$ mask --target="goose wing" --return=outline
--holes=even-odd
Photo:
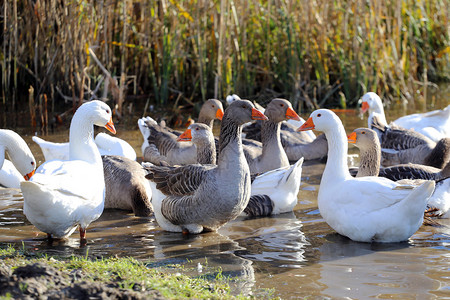
[[[392,206],[400,202],[413,192],[414,186],[401,185],[386,178],[369,176],[370,177],[365,177],[353,178],[345,182],[345,189],[339,188],[347,193],[347,197],[343,197],[342,199],[346,199],[347,203],[342,203],[350,206],[361,214],[365,214],[379,211]]]
[[[193,194],[204,180],[210,170],[214,169],[217,166],[211,165],[197,165],[189,165],[180,167],[160,166],[146,166],[145,168],[149,173],[146,178],[156,183],[156,188],[166,195],[183,196]]]
[[[31,182],[41,185],[47,190],[70,197],[75,197],[83,201],[90,201],[97,196],[98,189],[95,186],[102,183],[103,178],[97,174],[90,164],[80,160],[74,160],[72,161],[50,161],[45,163],[38,168],[35,175],[31,178]]]
[[[379,174],[380,177],[385,177],[391,180],[397,181],[403,179],[417,179],[434,180],[436,176],[440,169],[429,166],[413,164],[404,164],[385,168],[381,168]]]

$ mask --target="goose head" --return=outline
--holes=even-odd
[[[213,134],[210,127],[207,125],[199,123],[194,123],[189,126],[187,130],[180,135],[177,139],[177,141],[192,141],[196,144],[201,143],[205,143],[213,140],[214,138]]]
[[[276,123],[286,120],[290,119],[300,121],[300,117],[298,115],[293,109],[291,103],[287,100],[285,99],[275,98],[268,104],[266,109],[264,113],[270,120]]]
[[[5,129],[0,129],[0,151],[6,151],[11,161],[19,172],[24,176],[25,180],[29,180],[33,175],[35,171],[36,167],[36,162],[34,157],[25,141],[16,133],[14,131]],[[0,159],[0,170],[3,164],[3,159]],[[2,158],[5,153],[1,153],[0,158]]]
[[[361,99],[361,110],[363,114],[368,110],[369,114],[373,113],[384,114],[383,104],[382,103],[381,99],[376,93],[372,92],[367,92]]]
[[[348,142],[355,145],[358,148],[362,150],[366,150],[372,148],[379,143],[378,137],[375,131],[372,130],[367,128],[358,128],[353,131],[348,137]]]
[[[339,118],[335,113],[330,110],[326,109],[320,109],[313,112],[308,119],[302,126],[297,129],[297,131],[305,131],[314,129],[319,131],[326,132],[336,128],[336,124],[340,124],[341,122]]]
[[[228,106],[225,112],[223,119],[227,119],[231,122],[235,123],[235,124],[240,126],[244,124],[253,120],[269,120],[263,113],[256,109],[254,105],[248,100],[235,100]]]
[[[205,116],[210,119],[217,119],[222,120],[222,119],[224,112],[223,106],[221,102],[219,100],[215,99],[208,99],[202,106],[201,111],[200,109],[200,114]]]
[[[226,102],[228,106],[229,105],[236,100],[241,100],[241,99],[238,95],[234,94],[230,95],[229,94],[226,98]]]
[[[79,107],[76,113],[85,114],[90,121],[95,125],[100,127],[104,127],[113,134],[117,134],[112,120],[112,115],[110,107],[105,103],[101,101],[97,100],[93,100],[85,103]]]

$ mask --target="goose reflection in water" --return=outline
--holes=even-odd
[[[221,274],[236,280],[232,280],[231,284],[235,286],[237,291],[239,291],[246,295],[250,294],[251,290],[255,283],[255,278],[253,262],[250,260],[234,254],[243,249],[237,242],[224,235],[217,232],[210,232],[199,235],[186,235],[181,238],[179,233],[175,233],[160,231],[155,234],[153,243],[154,247],[154,257],[157,261],[156,265],[183,264],[187,270],[192,267],[191,276],[202,275],[214,279],[220,270]]]
[[[413,241],[387,244],[375,243],[370,244],[355,242],[338,234],[330,234],[326,236],[326,241],[319,247],[320,259],[320,277],[318,281],[327,287],[321,292],[334,298],[346,298],[359,299],[372,297],[377,298],[390,297],[404,293],[406,288],[409,294],[414,294],[418,298],[425,298],[430,297],[429,290],[438,290],[445,283],[439,281],[438,276],[428,277],[425,271],[428,267],[428,260],[420,258],[420,250],[412,245]],[[445,278],[444,271],[440,278]],[[417,276],[417,274],[424,274],[424,276]]]
[[[278,215],[274,217],[238,219],[225,226],[220,232],[237,241],[244,249],[236,252],[237,255],[255,261],[277,265],[277,267],[285,267],[294,268],[302,266],[301,262],[306,262],[304,255],[306,246],[310,245],[301,229],[302,225],[301,221],[296,218],[295,214],[292,212]]]

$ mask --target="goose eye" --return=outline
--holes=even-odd
[[[200,128],[196,128],[197,132],[199,129]]]
[[[212,105],[212,108],[215,108],[215,105]]]
[[[34,162],[31,162],[31,165],[34,165]]]
[[[246,108],[246,105],[242,105],[242,108]]]
[[[317,116],[317,117],[321,117],[321,116],[320,112]]]
[[[363,134],[365,134],[365,131],[360,132]]]
[[[284,104],[280,104],[280,107],[284,107]]]
[[[109,114],[110,112],[107,108],[106,112]]]

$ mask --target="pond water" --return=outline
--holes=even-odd
[[[19,189],[0,189],[0,246],[11,244],[17,247],[24,247],[29,251],[61,256],[80,255],[107,256],[131,256],[138,259],[155,261],[154,265],[180,264],[186,266],[186,272],[194,276],[205,275],[214,276],[220,267],[224,275],[238,277],[233,282],[234,291],[262,296],[266,293],[260,289],[273,289],[273,295],[285,298],[409,298],[428,299],[450,297],[450,219],[439,219],[440,227],[423,226],[406,243],[380,244],[357,243],[337,234],[323,221],[317,207],[317,197],[320,179],[325,163],[314,161],[304,163],[301,188],[298,197],[299,201],[293,212],[272,217],[258,218],[239,218],[227,224],[217,232],[186,236],[162,231],[153,218],[139,218],[121,210],[105,210],[101,218],[90,225],[87,232],[88,244],[80,248],[79,237],[76,232],[67,240],[49,242],[44,234],[29,223],[22,213],[23,199]],[[348,132],[366,125],[367,119],[361,120],[355,111],[338,112]],[[126,140],[141,154],[142,136],[138,130],[121,130],[119,125],[117,136]],[[40,151],[28,135],[25,139],[40,162],[44,159]],[[49,136],[45,138],[53,141],[68,141],[67,133]],[[388,120],[392,120],[402,114],[388,111]],[[441,100],[438,109],[448,105],[448,100]],[[355,148],[350,147],[351,152],[357,153]]]

